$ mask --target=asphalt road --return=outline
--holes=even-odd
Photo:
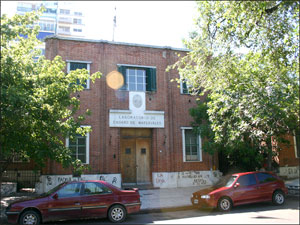
[[[216,210],[195,209],[191,210],[167,212],[140,214],[129,215],[125,222],[122,224],[299,224],[299,196],[297,197],[287,196],[286,203],[282,206],[275,206],[268,202],[239,206],[234,208],[228,213],[221,213]],[[105,219],[92,219],[88,220],[64,221],[45,223],[51,225],[60,225],[83,224],[114,224]]]

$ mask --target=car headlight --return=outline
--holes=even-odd
[[[201,198],[204,199],[210,199],[210,196],[208,195],[202,195]]]

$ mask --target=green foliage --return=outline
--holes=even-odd
[[[208,114],[214,136],[214,141],[230,148],[237,146],[241,143],[250,143],[260,152],[271,152],[271,137],[275,137],[278,142],[284,142],[283,135],[292,132],[299,124],[299,1],[198,1],[199,18],[195,21],[198,29],[192,33],[189,39],[185,40],[186,45],[191,51],[171,67],[178,69],[182,79],[186,80],[196,89],[204,88],[202,93],[208,94],[211,100],[208,104]]]
[[[89,165],[83,164],[81,160],[77,159],[75,160],[71,163],[71,168],[73,176],[75,176],[79,177],[86,171],[91,169]]]
[[[96,78],[100,78],[101,73],[97,72],[91,75],[85,69],[72,71],[68,74],[65,73],[66,65],[59,55],[52,60],[47,60],[43,56],[39,57],[40,53],[35,47],[40,43],[35,36],[38,34],[39,27],[33,25],[38,18],[37,13],[27,13],[25,16],[17,15],[11,18],[5,16],[1,17],[1,126],[0,130],[1,134],[0,140],[1,150],[0,154],[1,160],[5,159],[8,164],[16,154],[22,158],[30,158],[39,166],[43,166],[47,159],[51,159],[63,163],[64,167],[70,165],[71,159],[71,153],[69,149],[64,146],[64,139],[69,136],[72,137],[78,134],[86,135],[84,134],[90,130],[86,127],[80,127],[80,124],[90,112],[81,115],[77,112],[80,106],[80,101],[75,94],[83,90],[82,86],[75,81],[79,80],[82,84],[88,77],[94,82]],[[5,169],[3,162],[1,162],[1,170]]]
[[[242,170],[254,170],[261,167],[263,161],[263,157],[259,150],[256,146],[252,145],[249,141],[236,141],[234,145],[226,145],[226,142],[215,142],[215,133],[212,129],[212,124],[209,119],[208,110],[208,105],[211,101],[208,97],[202,102],[198,101],[197,107],[190,109],[190,114],[194,120],[191,125],[193,126],[193,130],[203,138],[202,149],[210,154],[215,154],[217,151],[219,154],[219,168],[223,173],[227,173],[229,168],[238,168]]]

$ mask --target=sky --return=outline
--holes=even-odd
[[[181,39],[188,38],[189,32],[193,31],[194,23],[194,19],[197,14],[196,5],[195,1],[76,1],[75,3],[79,5],[85,15],[85,21],[86,39],[104,40],[120,42],[135,43],[149,45],[164,46],[168,46],[176,48],[185,48]],[[16,1],[1,1],[1,14],[6,13],[10,16],[16,10]],[[114,15],[116,15],[116,25],[113,37],[113,32],[114,22],[113,24]]]

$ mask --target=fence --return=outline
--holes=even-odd
[[[39,177],[40,177],[41,173],[40,171],[26,170],[8,170],[10,171],[5,171],[2,175],[2,181],[5,182],[13,182],[17,183],[17,189],[19,190],[23,188],[35,188],[35,184],[39,181]]]

